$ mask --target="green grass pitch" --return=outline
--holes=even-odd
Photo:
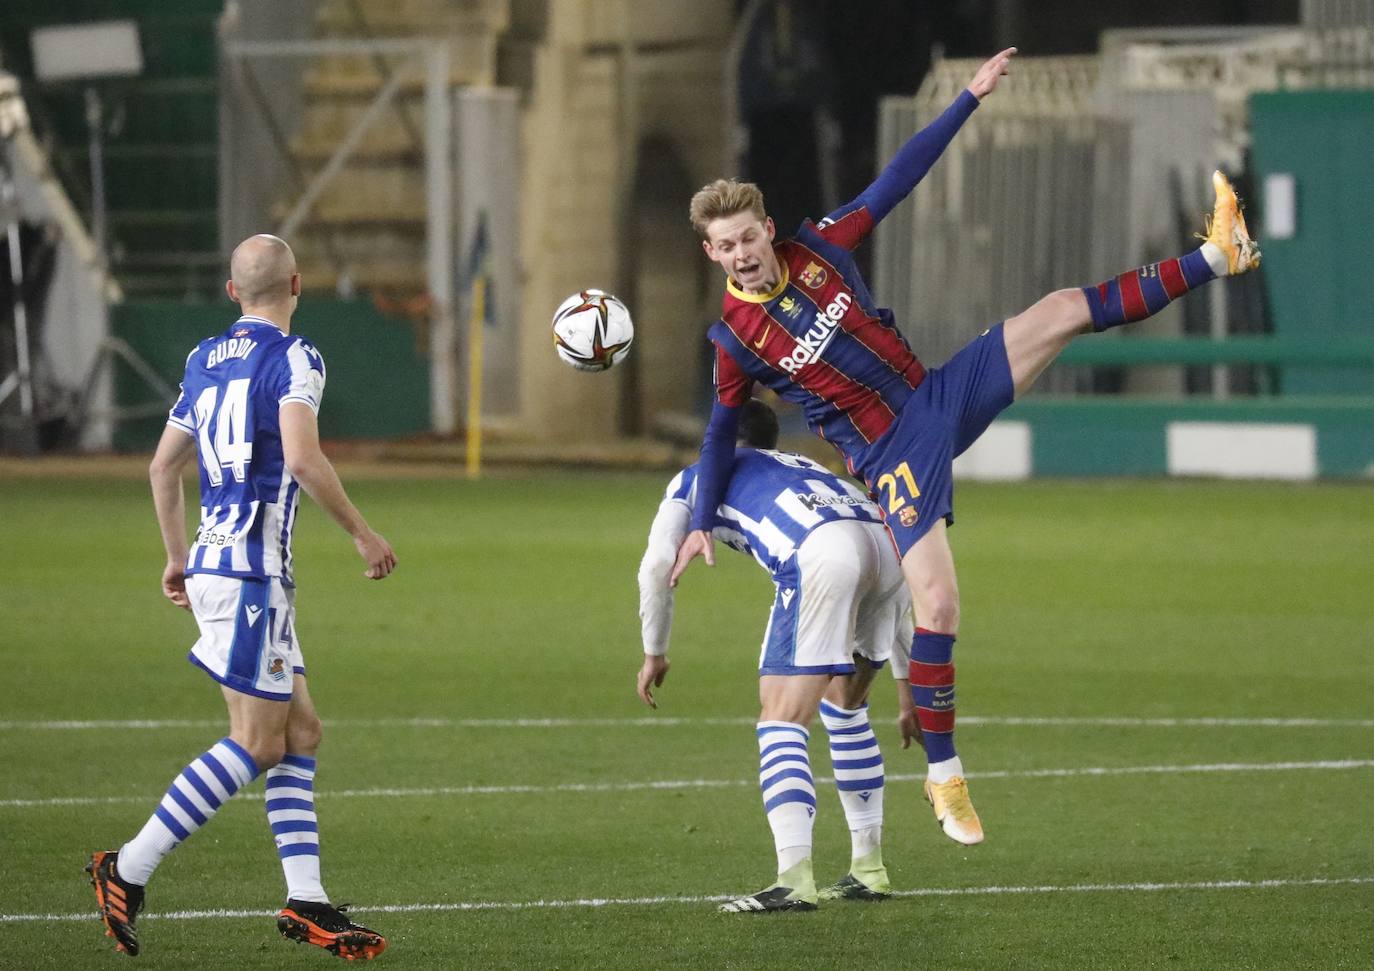
[[[722,548],[714,571],[696,565],[680,589],[671,675],[651,713],[632,694],[639,653],[635,569],[665,475],[552,474],[482,480],[354,478],[350,492],[401,558],[394,578],[369,584],[347,539],[306,501],[297,540],[299,632],[326,730],[318,786],[326,886],[392,941],[383,965],[400,968],[694,969],[959,968],[1368,968],[1374,965],[1374,492],[1362,485],[1070,482],[961,486],[954,540],[965,614],[959,643],[960,747],[989,840],[969,849],[943,838],[919,793],[920,761],[897,745],[894,687],[881,680],[872,707],[887,760],[885,855],[901,897],[879,904],[831,904],[812,914],[719,916],[712,898],[759,889],[772,877],[772,847],[756,789],[754,662],[772,587],[755,564]],[[173,775],[226,730],[218,689],[184,659],[195,625],[159,597],[161,551],[145,483],[133,479],[36,477],[0,467],[0,642],[6,681],[0,736],[0,967],[80,969],[127,966],[101,933],[81,867],[89,851],[117,846],[141,825]],[[150,886],[138,968],[323,968],[331,957],[279,939],[271,917],[284,891],[256,783],[167,861]],[[816,838],[817,879],[843,874],[849,843],[833,787],[819,784]],[[811,743],[817,776],[830,774],[822,729]]]

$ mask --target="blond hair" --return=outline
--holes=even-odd
[[[755,183],[734,180],[718,179],[697,191],[691,199],[689,214],[692,225],[703,238],[707,237],[707,227],[714,220],[747,211],[751,213],[761,222],[767,219],[762,192]]]

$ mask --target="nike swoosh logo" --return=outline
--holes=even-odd
[[[761,349],[771,330],[771,325],[770,323],[759,340],[753,343],[753,347],[756,349]]]
[[[952,687],[947,689],[939,690],[935,691],[933,697],[937,699],[942,699],[950,697],[954,694],[954,690]]]

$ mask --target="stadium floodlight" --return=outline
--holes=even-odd
[[[43,27],[31,31],[31,45],[36,79],[45,82],[50,82],[136,76],[142,73],[143,67],[138,28],[134,20],[122,20],[105,22]]]
[[[137,23],[133,19],[41,27],[31,31],[31,45],[36,79],[42,82],[94,81],[137,76],[144,70]],[[88,127],[92,196],[91,232],[102,266],[106,266],[106,211],[103,168],[103,145],[104,109],[98,88],[92,83],[85,88],[86,118]]]

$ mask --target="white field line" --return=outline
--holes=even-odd
[[[316,793],[316,798],[395,798],[567,793],[592,793],[723,788],[757,786],[757,779],[704,779],[534,785],[487,785],[339,790],[323,790]],[[1017,770],[999,770],[965,773],[972,780],[1092,777],[1187,773],[1267,772],[1284,771],[1341,771],[1374,768],[1374,760],[1327,760],[1308,762],[1251,763],[1216,763],[1185,765],[1160,765]],[[0,800],[0,808],[30,808],[155,802],[160,797],[153,795],[96,797],[64,797]],[[926,777],[921,774],[885,774],[885,782],[921,782]],[[262,801],[263,794],[242,792],[234,798]],[[833,777],[815,776],[814,783],[833,784]]]
[[[1296,887],[1335,887],[1374,884],[1374,876],[1353,876],[1341,878],[1234,880],[1202,882],[994,886],[951,888],[925,888],[894,892],[893,897],[922,897],[1000,896],[1081,893],[1131,893],[1173,891],[1263,890]],[[553,909],[650,906],[668,904],[704,905],[733,899],[730,895],[702,895],[623,898],[580,898],[559,900],[454,902],[397,904],[358,908],[356,912],[368,914]],[[275,916],[276,910],[192,910],[142,914],[139,921],[262,918]],[[94,911],[62,914],[0,914],[0,923],[93,921],[99,918]]]
[[[387,728],[392,727],[498,729],[525,728],[600,728],[681,727],[754,725],[757,720],[751,717],[688,717],[646,716],[630,718],[441,718],[323,719],[327,727],[354,728]],[[1269,728],[1374,728],[1374,719],[1262,718],[1197,717],[1189,718],[984,716],[969,715],[959,717],[960,728],[976,726],[1178,728],[1207,727]],[[158,730],[192,728],[223,728],[227,722],[221,719],[200,719],[0,721],[0,731],[138,730]]]

